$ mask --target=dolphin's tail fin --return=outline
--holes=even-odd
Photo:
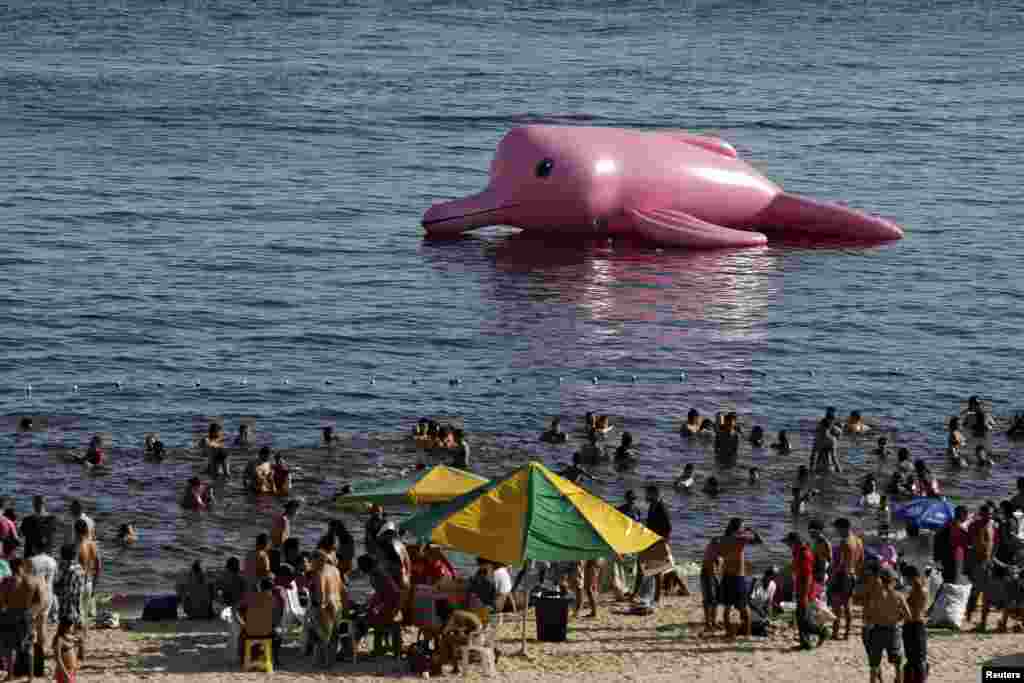
[[[784,237],[816,238],[864,243],[873,243],[897,240],[903,237],[903,230],[893,222],[838,204],[819,201],[787,193],[781,193],[749,223],[750,228],[778,234]]]

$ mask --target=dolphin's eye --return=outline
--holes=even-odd
[[[536,176],[540,178],[548,177],[551,173],[553,169],[554,163],[550,158],[545,158],[536,165]]]

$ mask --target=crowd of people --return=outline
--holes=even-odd
[[[972,516],[966,507],[956,507],[955,519],[933,536],[934,570],[899,563],[894,552],[871,551],[844,517],[833,521],[831,539],[821,521],[811,520],[806,538],[794,531],[783,540],[793,552],[790,568],[771,567],[755,579],[747,553],[766,541],[737,518],[706,545],[699,579],[708,634],[722,627],[729,638],[768,633],[785,596],[794,598],[799,648],[850,635],[854,602],[863,605],[864,640],[873,680],[879,678],[883,653],[908,682],[927,675],[925,618],[930,571],[948,585],[971,585],[967,619],[979,615],[977,630],[987,630],[990,613],[1000,611],[999,631],[1024,613],[1024,587],[1018,579],[1024,560],[1024,477],[1015,496],[998,504],[989,500]],[[342,619],[356,624],[352,647],[371,630],[415,623],[417,589],[456,585],[472,600],[443,600],[430,668],[436,674],[457,663],[456,651],[483,624],[473,605],[505,610],[531,567],[523,567],[513,581],[509,568],[483,557],[464,577],[436,545],[407,545],[380,506],[370,507],[361,554],[342,520],[332,520],[313,549],[304,550],[293,528],[303,503],[292,495],[291,471],[284,458],[265,447],[243,468],[242,482],[246,492],[283,496],[283,508],[243,557],[232,557],[214,575],[197,559],[176,585],[177,603],[188,618],[209,619],[231,607],[243,634],[270,627],[279,646],[284,615],[302,610],[309,649],[332,642]],[[0,665],[9,672],[38,671],[46,647],[52,652],[57,676],[69,681],[86,656],[89,625],[96,619],[95,592],[103,567],[94,522],[74,500],[64,520],[48,513],[42,496],[33,500],[33,514],[19,521],[9,500],[0,500],[0,647]],[[548,581],[575,597],[575,615],[584,619],[598,615],[600,586],[608,585],[639,614],[654,611],[671,579],[645,571],[648,562],[671,561],[672,521],[658,484],[645,486],[646,515],[642,514],[632,490],[618,510],[659,534],[663,540],[653,555],[536,566],[540,583]],[[891,477],[883,488],[873,473],[864,478],[860,506],[877,511],[879,542],[888,542],[891,497],[941,497],[940,484],[923,459],[913,460],[907,448],[898,448]],[[818,492],[809,485],[811,473],[840,472],[839,442],[845,435],[864,435],[873,430],[856,410],[843,422],[831,407],[817,424],[807,463],[799,465],[791,506],[794,515],[803,515]],[[755,425],[747,435],[735,412],[705,418],[692,409],[679,431],[685,439],[707,440],[718,459],[735,461],[742,441],[786,455],[797,451],[785,430],[768,446],[764,428]],[[627,470],[642,458],[630,432],[624,430],[614,451],[602,445],[614,429],[608,417],[587,413],[581,431],[583,443],[560,474],[576,484],[597,479],[588,467],[606,462]],[[469,468],[470,451],[464,431],[424,418],[412,430],[416,447],[457,467]],[[997,427],[991,415],[974,396],[965,411],[949,420],[947,456],[955,468],[969,465],[964,453],[969,437],[984,437]],[[208,478],[229,479],[235,477],[221,424],[213,422],[199,444]],[[188,481],[181,505],[203,511],[215,504],[212,487],[197,476]],[[98,435],[80,459],[94,467],[110,463]],[[356,573],[368,578],[372,591],[367,602],[355,601],[350,582]],[[232,445],[234,453],[255,450],[249,426],[242,423]],[[571,442],[556,417],[540,439],[555,445]],[[696,488],[697,470],[688,462],[673,487],[687,492]],[[144,440],[145,455],[156,460],[167,456],[157,433]],[[882,463],[892,456],[887,436],[880,436],[872,453]],[[129,546],[138,540],[133,525],[118,528],[117,542]],[[993,460],[980,443],[974,454],[978,467],[990,467]],[[1024,436],[1024,416],[1017,416],[1007,434],[1012,438]],[[332,428],[324,427],[321,444],[330,449],[339,441]],[[721,492],[716,477],[707,477],[702,490],[710,496]],[[748,480],[755,486],[761,471],[751,466]]]

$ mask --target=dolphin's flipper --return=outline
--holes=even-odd
[[[738,154],[735,148],[731,144],[724,140],[713,136],[692,134],[686,131],[674,131],[667,134],[676,139],[691,145],[697,146],[730,158],[738,158]]]
[[[707,222],[681,211],[668,209],[645,210],[629,209],[626,213],[637,236],[656,243],[672,246],[699,248],[726,248],[763,246],[768,241],[764,234],[732,229]]]

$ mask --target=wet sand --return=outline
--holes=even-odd
[[[587,679],[590,683],[629,680],[676,682],[684,672],[686,680],[710,683],[714,681],[804,683],[810,680],[849,681],[868,680],[867,662],[860,639],[859,617],[849,640],[829,641],[822,648],[807,652],[794,651],[795,631],[791,625],[779,626],[772,637],[726,641],[720,634],[702,638],[702,617],[699,597],[670,597],[653,617],[624,615],[624,605],[604,600],[599,618],[572,622],[567,643],[536,643],[533,612],[528,615],[527,631],[529,659],[511,655],[519,649],[520,621],[508,614],[499,632],[499,646],[505,654],[498,662],[499,677],[492,680],[547,682]],[[79,679],[85,681],[147,681],[159,683],[215,683],[268,680],[267,673],[241,673],[225,656],[226,631],[220,622],[180,622],[172,623],[127,622],[117,631],[93,631],[90,635],[90,658]],[[1015,652],[1020,646],[1020,634],[984,635],[931,631],[929,645],[932,683],[965,683],[978,680],[982,662]],[[300,681],[320,681],[341,677],[357,681],[388,680],[407,675],[391,660],[365,660],[356,664],[338,663],[328,675],[313,668],[311,659],[300,656],[297,632],[285,642],[280,669],[272,677]],[[469,676],[445,674],[445,679],[482,678],[480,666],[471,664]],[[406,629],[406,642],[415,638],[415,631]],[[892,681],[891,669],[885,668],[885,680]]]

